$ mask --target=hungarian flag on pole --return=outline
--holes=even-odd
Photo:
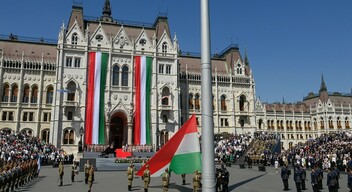
[[[150,101],[151,87],[152,65],[152,58],[144,56],[134,56],[135,66],[135,105],[134,140],[134,145],[146,145],[144,144],[151,145],[150,136]]]
[[[88,71],[87,96],[86,110],[85,141],[86,144],[105,144],[104,127],[105,127],[104,108],[104,100],[106,80],[107,68],[108,54],[99,52],[89,52]]]
[[[151,177],[157,177],[161,175],[167,167],[171,173],[171,171],[177,174],[190,174],[197,170],[201,173],[201,156],[199,140],[197,129],[196,118],[194,114],[182,127],[151,159],[135,174],[141,176],[142,176],[147,164],[149,165],[149,169],[151,173]]]

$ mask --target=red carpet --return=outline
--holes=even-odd
[[[116,156],[116,158],[127,158],[128,156],[132,157],[132,153],[130,152],[125,152],[120,148],[115,150]]]

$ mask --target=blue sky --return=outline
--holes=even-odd
[[[250,63],[255,78],[257,95],[264,102],[281,102],[284,97],[285,102],[298,102],[311,91],[317,93],[320,87],[321,75],[323,74],[329,92],[351,93],[352,51],[352,1],[348,0],[333,1],[329,0],[227,0],[209,0],[210,4],[211,24],[211,45],[213,53],[220,52],[232,43],[238,43],[242,54],[247,50]],[[111,0],[112,14],[114,19],[153,23],[159,12],[167,14],[172,34],[176,33],[182,51],[200,52],[200,0]],[[21,36],[56,39],[60,28],[63,22],[68,23],[73,0],[0,0],[0,24],[1,22],[0,34],[7,35],[11,33]],[[84,15],[89,16],[100,17],[105,0],[83,0]]]

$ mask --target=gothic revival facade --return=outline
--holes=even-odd
[[[295,104],[276,103],[274,104],[263,104],[257,99],[255,110],[257,121],[258,131],[265,131],[273,133],[278,133],[281,137],[281,146],[286,149],[298,143],[317,138],[322,134],[331,132],[350,131],[350,122],[352,119],[352,94],[344,94],[337,92],[328,93],[323,76],[322,78],[319,93],[315,94],[311,92],[302,101]]]
[[[101,51],[108,54],[108,62],[107,75],[104,97],[105,136],[107,145],[113,142],[120,148],[123,144],[133,144],[134,108],[135,104],[134,95],[134,56],[145,55],[152,58],[152,77],[150,97],[151,129],[151,139],[154,147],[162,145],[178,130],[191,114],[196,114],[200,133],[202,128],[201,113],[201,61],[199,56],[187,53],[181,53],[176,35],[171,35],[168,23],[167,17],[159,15],[153,24],[124,22],[116,20],[111,16],[110,2],[106,0],[101,18],[84,18],[82,5],[73,5],[68,25],[62,25],[57,42],[49,42],[45,40],[23,39],[14,35],[0,37],[0,77],[1,93],[0,110],[1,118],[0,129],[25,132],[61,147],[70,152],[77,152],[80,141],[84,141],[87,82],[88,58],[89,52]],[[212,57],[213,79],[214,132],[245,133],[256,131],[255,102],[255,85],[254,80],[247,56],[243,59],[236,45],[231,45],[222,52]]]

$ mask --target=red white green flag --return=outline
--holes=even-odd
[[[135,66],[135,98],[134,135],[134,144],[137,145],[146,145],[144,144],[151,145],[150,136],[150,101],[151,87],[152,65],[152,58],[144,56],[134,56]]]
[[[201,173],[201,156],[199,140],[197,129],[196,118],[194,114],[191,117],[173,137],[136,173],[136,175],[142,176],[147,164],[149,165],[149,169],[151,173],[151,177],[157,177],[161,175],[167,167],[171,173],[171,171],[177,174],[190,174],[197,170]]]
[[[88,71],[87,93],[86,110],[86,114],[85,137],[85,144],[105,144],[104,128],[105,124],[104,109],[104,100],[106,80],[107,68],[108,54],[99,52],[89,52]]]

